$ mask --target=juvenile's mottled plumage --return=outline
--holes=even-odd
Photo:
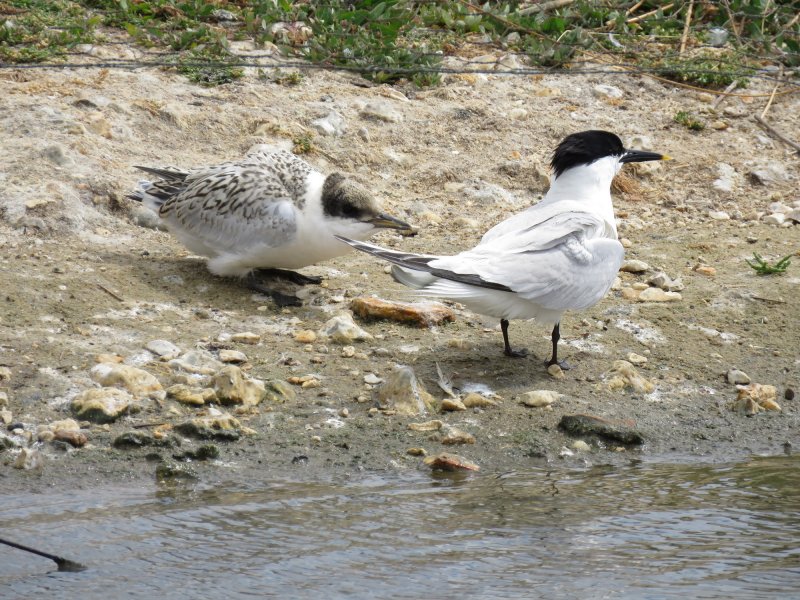
[[[290,152],[258,145],[241,160],[187,171],[165,168],[136,167],[160,178],[157,182],[140,182],[138,189],[129,196],[157,212],[169,230],[192,252],[209,258],[208,267],[216,275],[244,277],[256,269],[297,269],[344,254],[348,249],[333,238],[336,234],[363,240],[380,228],[411,229],[406,223],[382,213],[376,200],[363,186],[339,173],[325,176]]]
[[[427,295],[455,299],[477,313],[500,318],[506,355],[521,356],[525,352],[511,350],[507,332],[509,319],[535,319],[546,324],[553,324],[552,340],[553,354],[548,364],[557,363],[557,344],[560,336],[559,324],[563,311],[589,308],[601,300],[610,288],[623,261],[624,251],[618,240],[610,192],[611,181],[624,163],[669,158],[660,154],[625,149],[617,135],[602,131],[587,131],[567,136],[558,146],[553,155],[552,166],[554,174],[550,189],[541,202],[495,226],[486,233],[476,247],[452,256],[417,255],[389,250],[371,244],[340,238],[351,246],[393,263],[392,274],[398,281]]]

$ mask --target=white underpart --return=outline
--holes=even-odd
[[[618,241],[610,192],[611,181],[621,166],[617,157],[606,157],[591,164],[570,169],[553,180],[550,190],[542,201],[525,211],[502,222],[487,232],[475,248],[450,257],[441,257],[431,262],[429,266],[464,275],[475,275],[484,280],[509,287],[512,291],[503,291],[437,277],[429,273],[395,265],[392,272],[401,283],[419,290],[421,295],[450,298],[463,304],[476,313],[506,319],[534,319],[547,325],[559,322],[564,311],[586,309],[600,301],[609,290],[623,261],[624,249]]]

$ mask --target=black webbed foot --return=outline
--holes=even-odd
[[[257,269],[252,272],[253,275],[260,277],[265,277],[278,278],[300,285],[319,285],[323,280],[323,278],[318,276],[309,276],[290,270],[267,268],[269,269]]]

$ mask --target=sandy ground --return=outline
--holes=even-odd
[[[78,449],[40,434],[50,423],[71,417],[70,402],[82,391],[97,386],[89,372],[103,354],[150,372],[166,387],[182,379],[144,347],[153,340],[168,340],[183,351],[233,349],[246,353],[246,375],[269,382],[312,374],[320,387],[293,386],[295,398],[234,411],[244,429],[239,441],[215,441],[219,458],[189,465],[202,476],[220,479],[313,469],[423,468],[409,448],[458,453],[491,472],[547,463],[584,464],[648,459],[722,461],[755,453],[778,454],[800,445],[800,411],[791,391],[800,385],[800,264],[781,275],[758,277],[744,262],[755,251],[772,260],[800,250],[800,227],[770,224],[769,215],[797,207],[798,157],[768,137],[750,117],[762,111],[772,84],[755,81],[743,92],[756,98],[729,98],[713,111],[713,96],[638,77],[455,75],[431,90],[370,85],[354,75],[310,71],[293,87],[259,78],[255,72],[223,88],[202,88],[164,70],[4,70],[0,74],[0,270],[3,288],[0,300],[0,402],[8,448],[0,452],[0,478],[17,487],[153,476],[157,465],[199,445],[169,427],[214,409],[186,406],[162,397],[137,401],[141,410],[108,424],[79,423],[89,443]],[[512,322],[512,343],[533,351],[527,359],[504,358],[498,324],[453,305],[457,322],[422,330],[391,322],[359,322],[375,339],[356,344],[354,357],[333,341],[296,342],[298,331],[315,331],[359,294],[409,301],[409,291],[393,281],[374,258],[353,253],[304,270],[327,278],[324,287],[307,288],[304,307],[281,309],[233,281],[214,277],[167,233],[149,227],[155,220],[123,196],[139,178],[132,164],[198,166],[240,157],[253,143],[288,144],[300,136],[310,137],[314,150],[304,157],[323,171],[344,170],[370,186],[388,210],[420,228],[413,239],[382,233],[374,241],[412,251],[447,254],[472,246],[487,228],[538,200],[547,189],[549,156],[556,142],[570,132],[594,128],[614,130],[624,142],[671,154],[676,160],[629,170],[614,198],[620,233],[628,242],[627,258],[647,262],[646,273],[620,273],[620,285],[592,310],[564,317],[562,354],[576,366],[557,381],[542,366],[549,352],[549,331],[533,322]],[[483,391],[497,406],[413,417],[376,409],[374,380],[389,378],[397,365],[409,365],[437,402],[446,396],[436,383],[436,363],[458,389]],[[644,444],[629,446],[589,435],[582,446],[558,428],[561,417],[579,412],[617,421],[642,433]],[[736,367],[756,383],[775,386],[781,410],[748,417],[730,407],[738,393],[725,374]],[[800,95],[777,96],[766,118],[789,137],[800,140]],[[683,282],[680,301],[640,302],[634,297],[658,269]],[[645,384],[617,389],[611,367],[633,352]],[[154,445],[135,450],[114,449],[111,442],[124,431],[155,432]],[[542,388],[562,394],[548,409],[520,404],[523,393]],[[335,110],[344,119],[343,135],[318,134],[311,123]],[[680,109],[696,114],[709,127],[693,133],[672,120]],[[449,446],[442,443],[449,426],[472,435],[475,443]],[[35,469],[13,469],[24,447],[36,450]],[[441,419],[443,431],[411,432],[407,424]],[[242,331],[258,335],[255,345],[234,341]],[[125,50],[95,47],[94,57]],[[596,87],[613,85],[622,96]]]

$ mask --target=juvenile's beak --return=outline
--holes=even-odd
[[[414,229],[411,226],[405,222],[390,215],[383,213],[379,213],[377,216],[367,221],[375,227],[378,228],[384,228],[395,229],[403,231],[410,231]]]
[[[646,151],[634,150],[627,150],[620,160],[621,163],[640,162],[662,160],[669,160],[673,159],[669,155]]]

